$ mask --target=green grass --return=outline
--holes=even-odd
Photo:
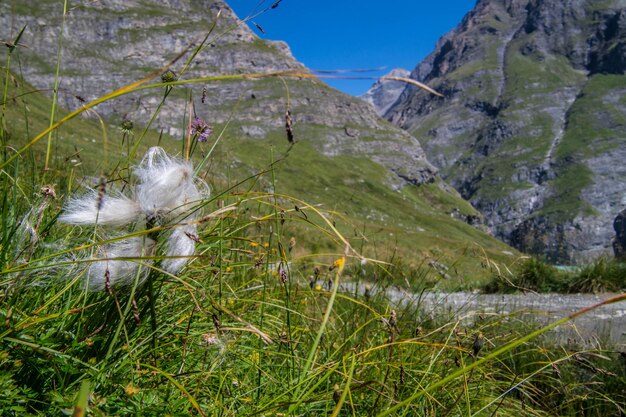
[[[622,102],[626,96],[623,87],[626,76],[620,75],[605,75],[599,74],[593,76],[585,86],[576,102],[571,109],[568,128],[563,141],[558,150],[557,156],[563,159],[572,155],[585,158],[594,156],[607,149],[603,142],[609,142],[611,147],[617,147],[620,133],[626,125],[626,117],[617,107],[606,101],[606,97],[613,92],[620,95]],[[598,151],[598,145],[602,146]]]
[[[585,6],[590,13],[602,11],[606,11],[607,9],[612,10],[618,9],[621,4],[619,0],[600,0],[596,1],[590,2]]]
[[[387,259],[395,254],[407,259],[408,263],[417,267],[424,256],[460,266],[462,272],[451,281],[441,284],[449,288],[467,287],[467,280],[480,281],[488,276],[481,267],[482,253],[499,262],[506,262],[511,248],[449,215],[456,210],[467,215],[479,215],[474,209],[454,192],[445,189],[440,182],[419,186],[405,186],[398,190],[390,189],[391,175],[383,167],[361,157],[322,155],[316,147],[315,138],[328,132],[321,126],[304,124],[295,126],[297,136],[303,138],[274,169],[273,176],[262,174],[257,176],[257,190],[268,190],[273,180],[281,193],[304,199],[311,204],[319,204],[337,220],[342,233],[363,244],[363,250],[377,259]],[[97,177],[102,173],[108,174],[120,158],[125,159],[122,165],[127,168],[137,162],[123,157],[121,121],[105,121],[106,137],[100,122],[75,118],[56,131],[50,175],[78,178]],[[221,133],[222,138],[208,162],[209,171],[203,172],[202,176],[214,190],[226,189],[248,176],[255,176],[266,169],[273,160],[281,158],[288,147],[284,132],[280,130],[269,131],[264,139],[248,138],[242,135],[240,128],[244,123],[233,120],[227,124],[215,124],[215,137]],[[20,122],[10,128],[11,142],[17,148],[36,132],[46,128],[47,99],[37,92],[20,96],[9,110],[9,117]],[[149,129],[138,150],[138,156],[150,145],[158,143],[172,153],[180,153],[182,143]],[[46,146],[41,141],[31,149],[29,158],[36,164],[41,161]],[[66,179],[57,182],[58,194],[67,196]],[[17,95],[32,91],[28,84],[20,84]],[[199,147],[197,155],[208,150],[212,143]],[[35,194],[38,185],[33,182],[27,193]],[[364,140],[376,133],[362,129]],[[136,141],[142,129],[137,126],[132,141]],[[479,257],[474,257],[472,248],[481,248]],[[309,241],[306,236],[296,236],[303,244]]]
[[[81,387],[90,386],[89,415],[180,415],[329,414],[335,410],[354,415],[382,415],[391,407],[409,401],[393,415],[497,413],[501,415],[577,415],[582,408],[593,415],[618,414],[624,400],[622,387],[625,375],[616,352],[579,350],[572,346],[553,350],[549,341],[536,340],[473,368],[472,345],[480,331],[486,342],[478,357],[484,359],[499,348],[532,332],[534,327],[513,317],[480,317],[472,324],[464,324],[444,316],[432,317],[418,305],[394,306],[382,295],[337,294],[329,317],[323,321],[333,293],[308,287],[307,282],[315,264],[321,269],[319,280],[357,278],[362,268],[350,260],[343,276],[328,269],[332,262],[309,257],[309,267],[292,267],[284,285],[270,266],[279,259],[276,242],[292,228],[289,220],[269,246],[249,246],[248,242],[273,235],[267,230],[280,224],[269,204],[265,211],[270,215],[259,230],[242,214],[215,221],[203,233],[198,257],[177,280],[162,276],[154,279],[158,289],[156,333],[149,326],[146,295],[140,290],[135,297],[139,321],[134,320],[131,308],[123,319],[119,312],[131,302],[127,292],[84,294],[79,283],[48,275],[48,285],[27,285],[43,273],[21,276],[21,284],[3,293],[4,301],[0,310],[4,320],[0,358],[0,378],[4,401],[0,406],[3,415],[53,415],[74,410]],[[450,373],[465,370],[459,377],[437,387]],[[383,277],[383,270],[369,264],[364,274],[377,272]],[[325,323],[324,338],[318,339],[320,323]],[[259,336],[260,331],[272,341],[266,345]],[[389,325],[394,309],[396,325]],[[116,339],[115,330],[121,327],[122,333]],[[424,392],[421,400],[410,398]],[[592,365],[581,368],[578,361]],[[36,256],[46,249],[36,248]],[[150,342],[155,337],[156,351]]]
[[[563,271],[536,258],[527,258],[522,260],[510,270],[500,270],[483,288],[488,292],[546,292],[569,293],[616,293],[624,290],[626,283],[624,279],[626,272],[626,264],[612,259],[600,258],[573,271]]]
[[[521,53],[520,49],[524,42],[530,42],[533,38],[529,36],[519,41],[513,41],[510,46],[506,57],[505,68],[507,79],[507,84],[505,94],[505,100],[509,102],[528,103],[528,99],[532,101],[534,94],[541,94],[540,100],[545,100],[547,94],[564,87],[581,85],[585,78],[584,73],[573,68],[565,56],[546,54],[528,56]]]

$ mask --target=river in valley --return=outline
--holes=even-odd
[[[533,321],[540,325],[545,325],[567,316],[577,311],[601,302],[616,294],[539,294],[535,293],[517,294],[484,294],[468,292],[443,293],[433,292],[426,292],[418,294],[409,293],[396,287],[390,287],[383,291],[392,304],[400,304],[413,303],[420,306],[422,312],[433,315],[444,314],[460,321],[465,325],[470,324],[478,318],[496,314],[503,315],[512,320]],[[559,342],[569,342],[585,345],[595,345],[598,341],[604,343],[609,342],[617,348],[622,350],[626,349],[626,300],[602,306],[588,312],[550,331],[547,335]],[[344,283],[341,287],[342,291],[363,296],[366,290],[366,284]],[[375,286],[371,286],[370,292],[379,292],[384,290],[376,291]]]

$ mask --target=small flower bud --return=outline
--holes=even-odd
[[[174,71],[170,70],[167,71],[161,75],[161,79],[163,83],[167,83],[177,81],[178,77]]]
[[[45,185],[41,188],[40,192],[44,196],[42,197],[55,199],[56,197],[54,186],[55,185]]]
[[[127,119],[124,119],[122,122],[120,127],[121,127],[122,132],[128,134],[132,134],[134,126],[134,124],[131,120]]]

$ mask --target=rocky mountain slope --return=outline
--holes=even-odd
[[[401,68],[396,68],[377,81],[367,92],[359,97],[361,98],[373,106],[377,114],[384,115],[400,96],[406,86],[405,82],[384,79],[384,77],[402,77],[406,78],[410,76],[410,72]]]
[[[219,10],[221,14],[214,34],[226,32],[197,55],[183,79],[243,73],[267,73],[275,71],[306,70],[293,58],[286,43],[260,41],[246,25],[239,25],[239,20],[224,2],[204,0],[184,1],[111,0],[71,2],[64,23],[62,18],[63,2],[48,0],[11,0],[0,3],[0,25],[3,29],[2,39],[11,39],[24,24],[27,28],[22,39],[28,48],[22,50],[23,73],[25,78],[38,88],[49,89],[54,83],[59,36],[62,32],[60,103],[69,110],[81,105],[79,98],[90,100],[154,71],[176,56],[190,43],[198,44],[209,29]],[[194,84],[194,103],[198,115],[212,122],[220,123],[235,117],[242,134],[260,138],[270,131],[283,129],[288,89],[294,123],[311,138],[317,149],[327,155],[365,155],[395,173],[389,179],[397,186],[407,183],[417,184],[434,180],[436,171],[427,161],[418,141],[406,133],[387,124],[362,102],[335,91],[316,81],[304,80],[288,80],[284,85],[279,79]],[[149,91],[143,94],[135,94],[105,103],[96,109],[100,114],[147,123],[162,98]],[[179,95],[169,99],[167,109],[159,117],[155,126],[174,136],[182,137],[184,133],[181,123],[187,103],[186,92],[179,89]],[[174,72],[180,72],[191,51],[173,67]],[[319,131],[318,126],[324,126],[323,136]]]
[[[196,114],[213,125],[223,136],[215,151],[210,175],[228,182],[254,175],[267,167],[273,154],[275,159],[288,147],[285,131],[285,113],[289,108],[297,142],[283,162],[276,166],[276,179],[270,182],[261,177],[259,183],[266,191],[277,185],[280,191],[322,206],[376,234],[368,244],[373,256],[394,252],[398,246],[418,264],[429,258],[458,265],[459,276],[480,271],[482,248],[493,258],[510,259],[510,248],[468,224],[481,216],[437,175],[437,171],[427,160],[419,142],[409,134],[379,117],[370,105],[332,89],[319,80],[300,77],[273,78],[200,82],[173,88],[152,127],[180,139],[186,135],[186,124],[191,100]],[[59,100],[63,107],[71,109],[154,71],[179,54],[188,44],[202,39],[222,10],[214,34],[225,33],[201,50],[184,73],[180,76],[189,53],[171,68],[182,80],[215,75],[231,75],[280,71],[307,70],[292,57],[285,43],[263,41],[255,36],[222,1],[194,0],[130,0],[70,1],[67,15],[63,22],[63,1],[8,0],[0,3],[0,39],[13,39],[24,24],[26,29],[14,56],[19,62],[20,76],[50,97],[54,79],[59,41],[61,45]],[[159,85],[156,89],[143,90],[97,106],[95,110],[110,123],[119,126],[125,118],[140,126],[148,122],[162,100],[165,88]],[[82,138],[64,137],[60,139],[71,151],[88,149]],[[69,147],[70,140],[80,141]]]
[[[446,95],[442,100],[408,86],[386,114],[386,118],[418,138],[431,161],[441,170],[441,174],[483,213],[496,236],[522,250],[543,255],[556,262],[570,262],[587,259],[610,251],[613,235],[613,219],[626,203],[626,69],[626,0],[479,0],[476,6],[455,29],[441,38],[432,53],[412,71],[411,76],[430,85]]]

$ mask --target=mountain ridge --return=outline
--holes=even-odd
[[[109,0],[97,2],[76,2],[62,23],[58,1],[40,1],[11,1],[0,6],[0,23],[15,33],[26,24],[24,38],[33,44],[21,54],[30,64],[23,67],[24,76],[39,89],[53,85],[55,72],[49,62],[56,60],[57,40],[63,23],[64,31],[61,53],[61,81],[58,99],[64,108],[75,109],[82,105],[78,97],[89,101],[125,84],[130,79],[140,79],[173,58],[188,45],[203,38],[220,10],[215,33],[222,33],[218,39],[210,42],[195,58],[184,77],[188,78],[247,73],[266,73],[284,71],[308,71],[295,60],[284,42],[260,40],[234,13],[225,2],[208,0],[189,2],[173,0],[162,2]],[[326,154],[363,154],[390,170],[393,186],[433,181],[437,171],[425,158],[419,142],[404,132],[388,125],[360,101],[338,92],[315,80],[302,79],[287,86],[278,81],[254,80],[206,83],[196,90],[193,100],[199,116],[216,123],[223,123],[230,119],[234,108],[244,109],[238,115],[243,134],[260,137],[271,130],[281,130],[287,104],[283,96],[292,88],[289,105],[295,123],[314,132],[316,126],[332,127],[324,137],[318,136],[315,140],[318,150]],[[104,115],[147,123],[161,100],[150,93],[128,95],[100,105],[95,109]],[[179,114],[184,114],[188,98],[175,92],[168,104],[170,111],[160,113],[155,122],[156,128],[176,137],[184,137],[186,129],[180,125]],[[179,72],[190,51],[171,69]],[[377,137],[384,137],[385,145],[380,147]],[[27,15],[37,9],[37,17]],[[369,142],[366,147],[360,145],[364,140]],[[362,141],[350,140],[358,135]]]
[[[404,82],[384,79],[384,77],[401,77],[406,78],[410,76],[410,72],[402,68],[395,68],[375,82],[367,92],[360,96],[360,98],[372,105],[378,115],[384,115],[400,96],[406,85]]]
[[[446,95],[443,99],[428,96],[408,85],[385,117],[418,138],[431,162],[440,169],[440,174],[480,211],[496,236],[523,251],[543,256],[554,262],[582,262],[610,252],[613,236],[612,221],[626,202],[625,170],[619,162],[625,156],[622,145],[626,139],[625,101],[626,91],[626,15],[623,0],[600,2],[573,0],[562,2],[547,0],[480,0],[458,26],[439,40],[434,51],[414,68],[411,77],[428,84]]]

